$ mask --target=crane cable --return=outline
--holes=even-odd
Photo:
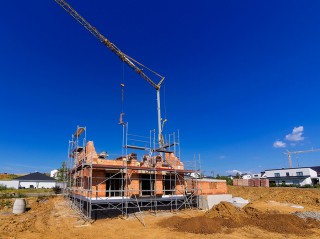
[[[122,83],[120,84],[121,88],[121,110],[119,122],[120,125],[125,125],[125,123],[123,121],[123,115],[125,114],[124,111],[124,85],[125,87],[124,83]],[[124,63],[123,61],[122,74],[122,82],[124,82],[125,74]]]
[[[125,57],[139,65],[144,68],[151,72],[155,75],[159,77],[159,78],[163,78],[163,76],[149,68],[144,65],[133,58],[129,56],[122,52],[122,53]]]
[[[125,84],[121,83],[121,92],[122,90],[121,95],[121,99],[122,107],[121,105],[122,108],[121,113],[124,114],[124,85]]]
[[[163,118],[167,119],[167,115],[166,102],[166,88],[164,83],[164,89],[163,93],[164,91],[163,95],[164,103],[163,102],[164,106],[164,115],[165,117]]]
[[[122,68],[122,79],[121,88],[122,88],[121,92],[122,90],[121,95],[121,113],[124,113],[124,90],[125,74],[125,70],[124,63],[123,61]]]

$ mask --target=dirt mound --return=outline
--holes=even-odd
[[[22,232],[36,232],[38,233],[43,231],[47,228],[44,226],[42,230],[37,227],[37,220],[40,219],[44,223],[42,224],[47,225],[48,218],[53,207],[53,200],[38,198],[28,198],[27,201],[27,208],[29,208],[29,212],[19,215],[11,215],[4,217],[0,218],[0,231],[5,235],[15,235]]]
[[[221,220],[217,220],[206,217],[200,216],[201,217],[184,218],[178,217],[176,216],[169,219],[170,220],[165,220],[160,223],[161,226],[175,229],[178,231],[194,233],[201,234],[210,234],[219,232],[222,228],[222,222]]]
[[[231,219],[235,221],[237,221],[241,220],[241,217],[245,216],[245,213],[240,209],[236,207],[235,207],[229,203],[225,202],[221,202],[221,203],[217,205],[207,212],[205,213],[206,217],[210,218],[214,218],[216,217],[226,219]]]
[[[235,197],[242,197],[248,199],[252,202],[262,200],[267,201],[271,200],[284,203],[289,203],[303,205],[309,205],[319,207],[320,205],[320,190],[316,189],[291,188],[280,188],[276,187],[272,188],[245,187],[244,187],[228,186],[228,193],[232,194]]]
[[[289,214],[261,214],[263,215],[259,215],[256,219],[250,220],[250,224],[254,226],[256,226],[266,231],[275,232],[283,234],[287,234],[306,235],[311,233],[313,232],[306,230],[309,229],[316,228],[320,226],[320,222],[318,222],[315,220],[311,220],[305,221],[295,215]]]
[[[263,213],[249,206],[242,209],[237,208],[226,202],[222,202],[207,212],[202,216],[194,217],[190,218],[174,217],[161,223],[160,225],[172,228],[177,231],[184,232],[188,232],[200,234],[210,234],[220,232],[231,232],[231,229],[249,226],[254,226],[266,231],[284,234],[307,235],[312,233],[312,231],[307,229],[320,228],[320,222],[312,219],[304,220],[295,215],[289,214]]]

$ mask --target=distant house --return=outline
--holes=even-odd
[[[0,180],[0,185],[6,186],[8,188],[13,188],[17,189],[22,188],[52,188],[56,186],[63,187],[64,187],[64,183],[60,182],[56,182],[56,180],[55,179],[44,174],[43,173],[35,172],[36,173],[31,173],[26,175],[15,178],[11,180]]]
[[[60,172],[56,169],[52,170],[50,173],[50,177],[57,179],[58,176],[58,172]]]
[[[53,178],[41,173],[37,172],[30,174],[13,179],[12,181],[18,181],[18,188],[51,188],[56,186],[56,180]]]
[[[258,179],[262,178],[262,174],[260,173],[254,173],[256,174],[252,174],[252,178],[257,179]]]
[[[320,166],[317,166],[313,167],[305,167],[291,168],[287,168],[275,169],[265,170],[264,175],[267,179],[269,179],[270,184],[273,183],[277,185],[285,184],[286,185],[299,185],[297,186],[314,185],[319,184],[320,174]]]
[[[255,173],[251,174],[246,173],[242,174],[240,176],[241,179],[258,179],[262,178],[262,174],[260,173]]]
[[[246,174],[241,174],[241,178],[244,179],[251,179],[252,178],[251,174],[250,174],[244,173]]]

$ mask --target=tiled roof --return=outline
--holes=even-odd
[[[15,180],[24,181],[24,180],[29,181],[55,181],[55,179],[44,174],[38,172],[34,172],[36,173],[33,173],[23,176],[13,179]]]

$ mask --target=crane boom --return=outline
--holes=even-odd
[[[310,152],[315,152],[320,151],[320,149],[310,149],[310,150],[296,151],[292,152],[288,152],[288,153],[293,154],[298,154]]]
[[[62,0],[55,0],[56,4],[57,3],[66,11],[85,28],[95,37],[115,54],[120,58],[120,60],[124,62],[130,67],[145,80],[156,90],[157,96],[158,128],[158,140],[160,149],[163,145],[163,140],[162,133],[163,129],[161,126],[162,117],[161,119],[160,100],[160,88],[165,78],[159,74],[144,66],[140,63],[124,53],[117,47],[105,37],[94,27],[88,22],[69,5],[66,1]],[[137,64],[148,70],[155,75],[161,79],[157,84],[148,76],[143,72],[143,69],[138,67]]]
[[[320,151],[320,149],[312,149],[308,150],[294,151],[291,151],[291,152],[287,150],[288,151],[284,154],[287,154],[288,158],[289,166],[289,168],[292,168],[292,162],[291,155],[294,154],[299,154],[311,152],[315,152]]]
[[[161,79],[158,84],[157,84],[146,75],[141,68],[137,67],[130,59],[132,59],[125,54],[117,47],[104,36],[94,27],[88,22],[78,13],[66,2],[63,0],[55,0],[55,1],[76,20],[94,36],[103,44],[119,57],[122,61],[126,63],[137,73],[145,80],[157,90],[159,90],[162,83],[164,79],[165,78],[156,73],[155,74],[162,78]]]

